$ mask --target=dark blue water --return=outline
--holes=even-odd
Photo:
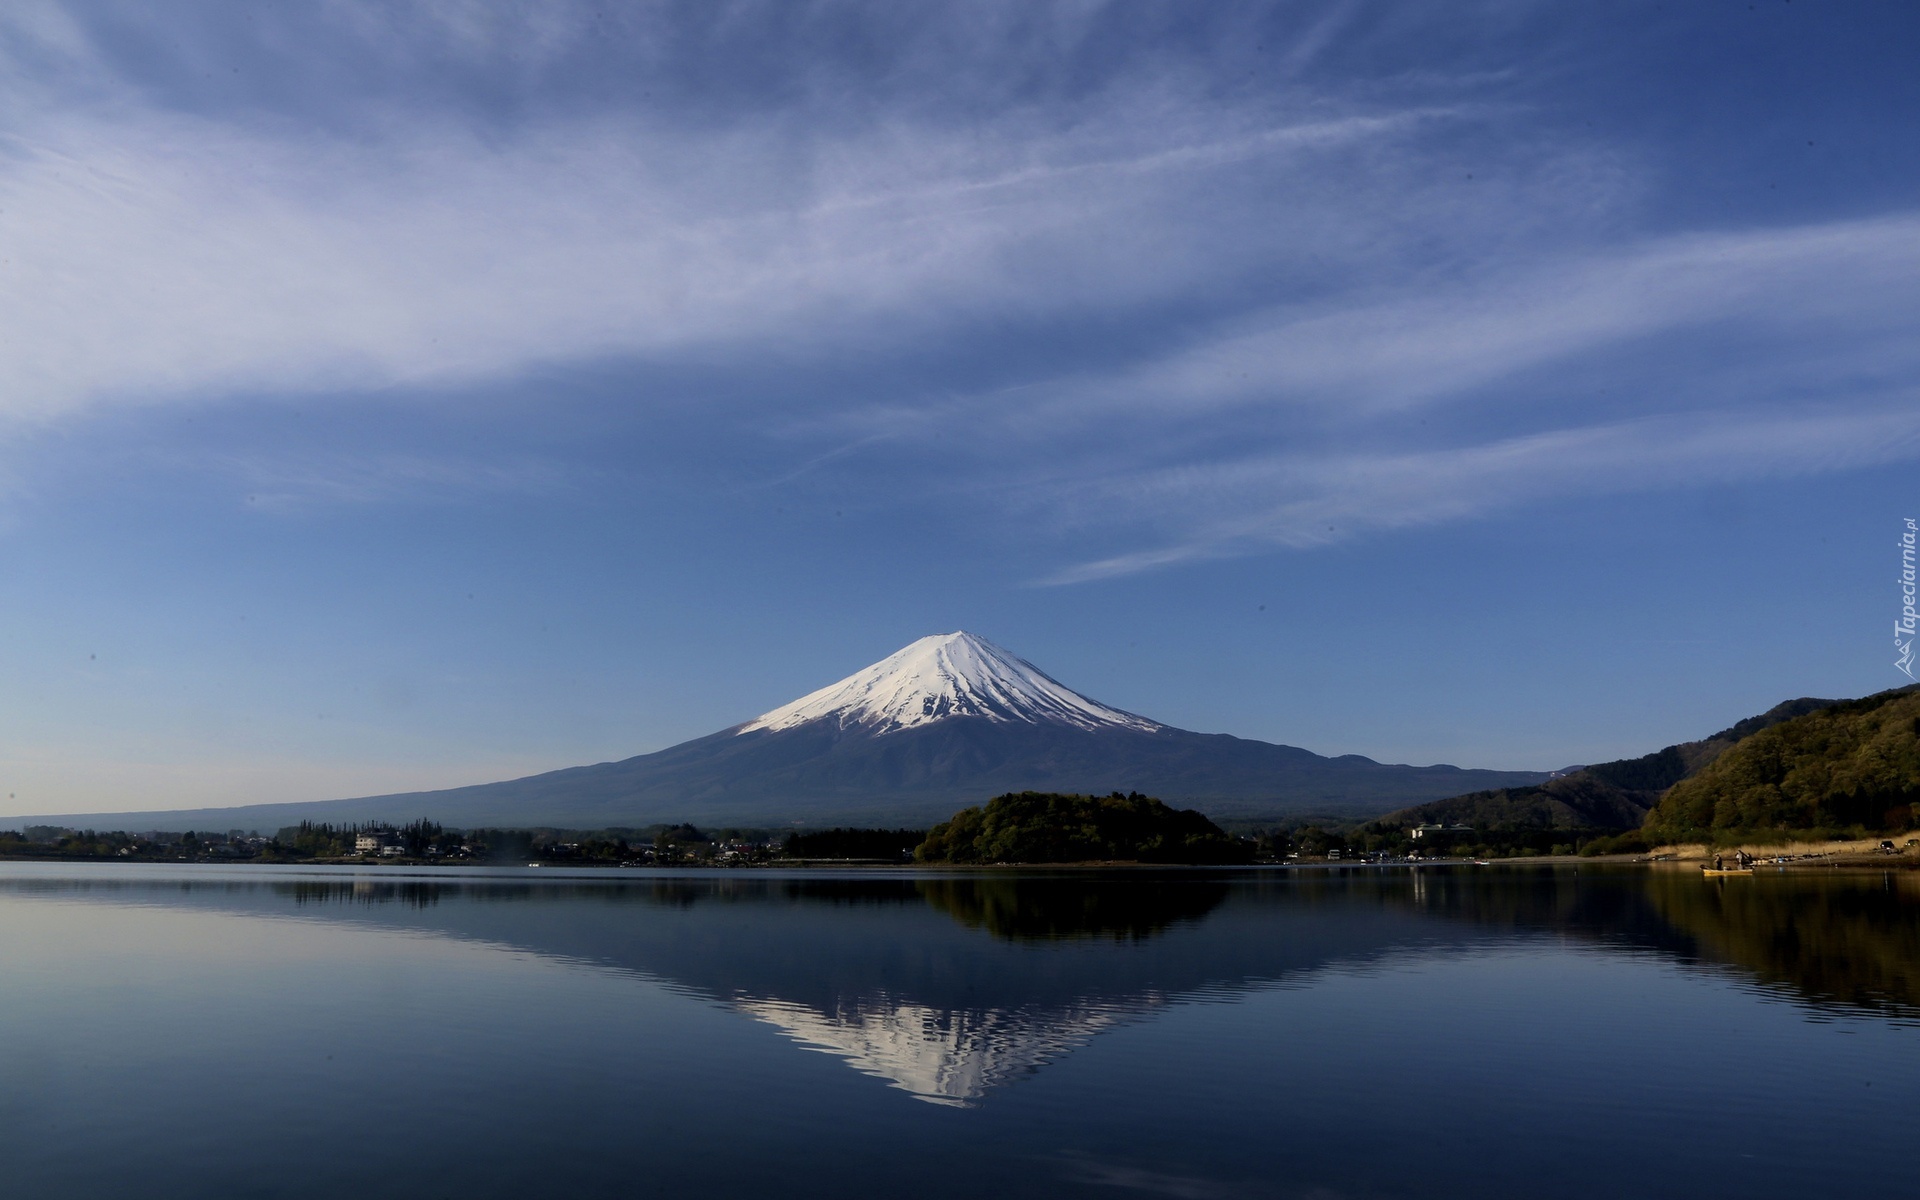
[[[1703,880],[1693,873],[1590,868],[1056,876],[599,873],[0,866],[0,1116],[10,1197],[815,1195],[1800,1197],[1912,1187],[1906,1149],[1920,1104],[1920,877],[1874,874]]]

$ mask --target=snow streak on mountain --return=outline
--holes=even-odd
[[[1106,706],[1073,692],[1027,662],[968,632],[925,637],[858,673],[765,714],[739,728],[738,733],[788,729],[818,721],[832,721],[842,728],[881,733],[927,725],[952,716],[977,716],[999,723],[1054,724],[1086,729],[1117,728],[1151,732],[1164,728],[1154,721]]]

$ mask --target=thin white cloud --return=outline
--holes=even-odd
[[[293,512],[322,506],[375,504],[424,498],[463,499],[476,493],[538,495],[579,487],[593,477],[585,468],[535,460],[505,462],[395,453],[342,455],[227,456],[220,461],[245,488],[245,504],[260,511]],[[204,469],[208,462],[203,456],[192,465]]]
[[[42,419],[110,400],[200,399],[246,390],[277,393],[489,378],[540,362],[751,343],[759,350],[803,339],[845,340],[875,323],[910,324],[932,307],[951,312],[1011,302],[1038,313],[1122,303],[1206,274],[1205,249],[1150,236],[1144,214],[1196,185],[1207,164],[1383,135],[1405,122],[1351,119],[1243,137],[1217,148],[1135,146],[1132,156],[1083,163],[1077,137],[1020,150],[1057,161],[1009,170],[1005,150],[909,130],[823,149],[797,168],[785,167],[769,130],[697,139],[611,122],[546,127],[499,147],[447,128],[376,147],[321,142],[281,143],[186,117],[148,115],[128,124],[64,120],[16,137],[0,165],[0,323],[11,349],[0,363],[0,413]]]
[[[861,447],[955,434],[983,464],[961,484],[1026,496],[1063,526],[1143,529],[1155,548],[1069,569],[1059,579],[1089,578],[1261,545],[1311,545],[1328,523],[1340,532],[1467,516],[1543,492],[1549,448],[1574,460],[1657,428],[1518,379],[1660,337],[1715,329],[1793,349],[1717,364],[1638,412],[1685,406],[1704,423],[1684,462],[1636,450],[1641,470],[1569,469],[1553,487],[1660,486],[1733,462],[1737,472],[1806,469],[1821,427],[1853,447],[1864,393],[1912,376],[1920,295],[1920,216],[1629,239],[1605,236],[1638,193],[1632,162],[1600,147],[1478,138],[1470,184],[1442,144],[1463,129],[1503,132],[1506,114],[1460,102],[1369,112],[1301,92],[1288,107],[1241,108],[1149,74],[1094,105],[1002,106],[973,123],[904,112],[806,124],[773,109],[681,124],[639,108],[544,116],[484,127],[456,109],[393,106],[388,124],[349,132],[159,108],[116,80],[58,6],[31,7],[0,32],[68,65],[91,102],[13,87],[0,159],[0,423],[59,422],[108,406],[489,382],[542,364],[621,356],[823,361],[966,334],[967,325],[1123,317],[1216,304],[1229,316],[1171,350],[1174,332],[1082,356],[1100,365],[968,397],[908,398],[881,412],[830,395],[768,400],[760,428],[830,432],[842,450],[814,451],[779,479],[850,467]],[[401,9],[342,1],[331,11],[371,54],[553,64],[598,35],[589,6],[517,11],[458,2]],[[399,454],[351,468],[267,455],[288,484],[257,489],[287,504],[376,500],[436,487],[541,488],[553,471]],[[1498,403],[1522,410],[1461,449],[1411,454],[1381,430],[1396,414]],[[1733,437],[1748,402],[1809,437],[1770,459]],[[1291,48],[1302,71],[1350,15],[1334,7]],[[1055,13],[1069,42],[1087,15]],[[1837,363],[1856,379],[1823,389]]]
[[[1307,548],[1371,532],[1444,523],[1541,500],[1808,474],[1920,459],[1920,398],[1908,393],[1893,404],[1862,411],[1670,416],[1566,429],[1434,451],[1344,455],[1275,455],[1229,463],[1177,468],[1089,487],[1077,502],[1187,526],[1183,535],[1155,547],[1071,566],[1038,582],[1063,585],[1116,577],[1187,561],[1236,555],[1276,547]]]
[[[1382,413],[1459,397],[1525,371],[1657,335],[1737,324],[1745,336],[1786,337],[1804,351],[1811,336],[1843,344],[1857,367],[1911,366],[1920,355],[1912,313],[1920,312],[1920,215],[1904,213],[1872,219],[1779,229],[1671,237],[1594,252],[1543,256],[1522,266],[1433,286],[1424,281],[1398,295],[1283,307],[1246,317],[1173,353],[1107,373],[1025,388],[1014,403],[1027,429],[1132,413],[1179,419],[1275,405],[1337,409],[1347,416]]]

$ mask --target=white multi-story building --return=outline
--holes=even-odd
[[[356,834],[355,845],[355,853],[361,855],[401,856],[405,851],[405,847],[397,835],[390,831],[368,831]]]

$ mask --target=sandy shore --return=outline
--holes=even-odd
[[[1659,847],[1643,859],[1692,863],[1705,862],[1718,853],[1730,861],[1741,850],[1760,862],[1769,864],[1784,858],[1782,865],[1811,867],[1848,866],[1920,867],[1920,834],[1907,833],[1881,838],[1803,842],[1771,841],[1746,843],[1733,847],[1712,848],[1704,844],[1684,844]],[[1899,851],[1888,855],[1879,848],[1882,840],[1892,840]]]

